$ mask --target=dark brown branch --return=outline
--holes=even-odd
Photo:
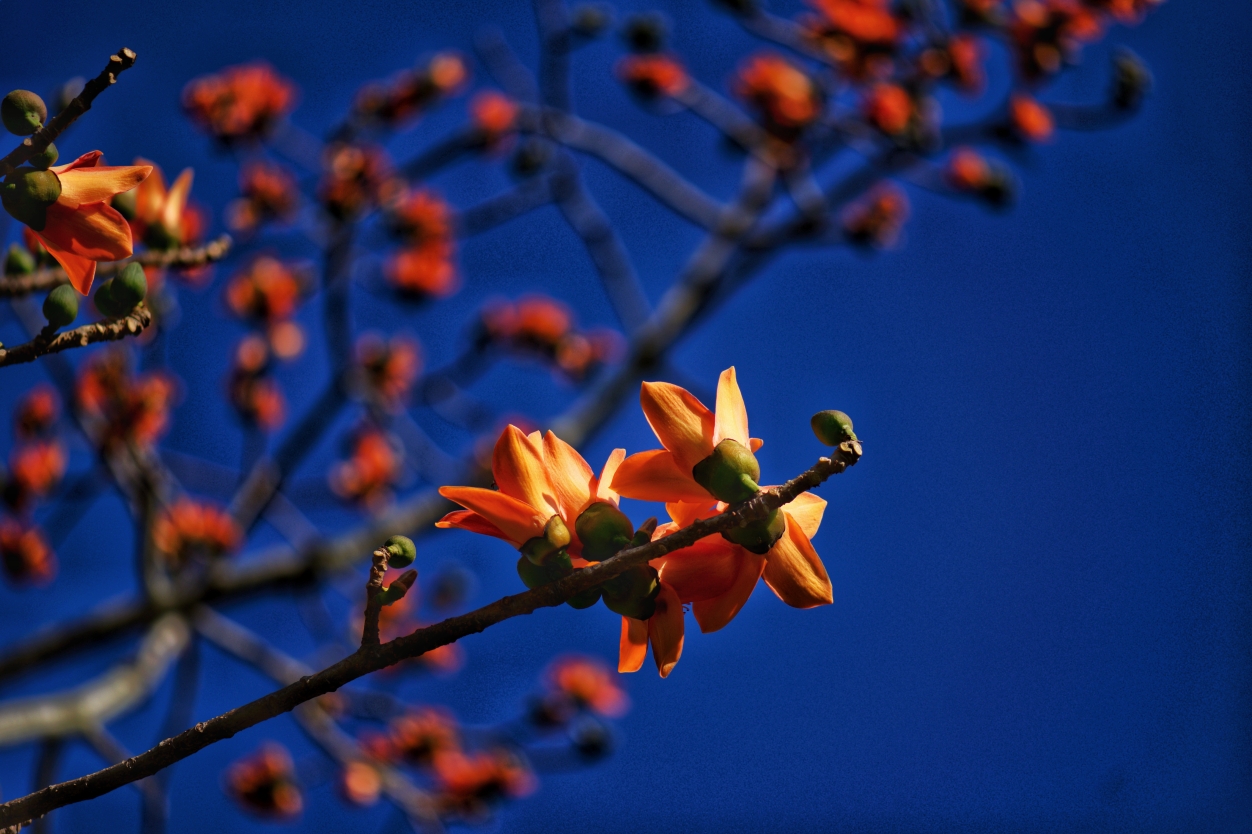
[[[113,262],[98,263],[96,271],[97,278],[119,273],[130,262],[170,268],[184,268],[202,266],[221,260],[230,252],[232,241],[229,235],[223,235],[210,243],[196,247],[185,247],[164,251],[149,251],[133,257]],[[0,278],[0,298],[22,296],[50,290],[69,281],[64,271],[59,267],[50,267],[25,275],[19,275]]]
[[[92,106],[95,98],[117,80],[117,76],[134,65],[136,53],[127,48],[122,48],[118,53],[110,57],[109,62],[99,75],[86,83],[82,91],[57,115],[2,159],[0,159],[0,176],[5,176],[34,156],[42,152],[67,128]]]
[[[380,645],[379,622],[382,606],[381,594],[383,586],[383,579],[388,567],[388,552],[380,548],[373,551],[369,578],[365,587],[366,598],[362,639],[361,644],[362,648]]]
[[[125,317],[85,325],[54,335],[39,334],[29,342],[7,350],[0,348],[0,367],[30,362],[42,356],[105,341],[114,341],[137,335],[151,325],[153,320],[150,310],[142,304]]]
[[[548,585],[502,599],[467,614],[448,619],[382,645],[361,647],[356,653],[314,675],[306,676],[266,696],[199,724],[145,752],[103,770],[47,788],[0,805],[0,827],[23,823],[66,805],[89,800],[156,773],[210,745],[339,688],[357,678],[456,641],[508,619],[562,604],[574,595],[599,584],[632,567],[694,544],[699,539],[738,527],[764,516],[855,464],[862,456],[859,442],[848,441],[783,486],[763,491],[752,499],[715,516],[644,545],[622,551],[614,557]]]

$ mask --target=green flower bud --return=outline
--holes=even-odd
[[[147,287],[146,277],[142,265],[136,262],[132,262],[125,267],[120,274],[111,281],[112,287],[111,294],[112,300],[115,304],[116,309],[127,313],[134,309],[146,297]],[[392,563],[396,567],[406,567],[411,561],[403,564]]]
[[[716,446],[712,455],[696,464],[692,469],[693,478],[714,497],[721,501],[732,504],[749,499],[759,492],[758,480],[760,476],[759,464],[750,450],[734,440],[725,439]]]
[[[67,284],[54,288],[45,299],[43,306],[43,313],[50,326],[59,329],[73,322],[77,316],[79,305],[77,291],[71,286]]]
[[[1120,49],[1114,57],[1114,77],[1111,98],[1116,107],[1123,110],[1132,110],[1138,107],[1151,87],[1153,78],[1150,71],[1141,59],[1128,49]]]
[[[743,547],[753,553],[760,555],[766,554],[782,536],[785,531],[785,519],[783,513],[774,508],[766,518],[753,521],[743,526],[724,531],[720,534],[727,540]]]
[[[600,601],[602,592],[600,587],[596,586],[573,596],[567,602],[571,607],[580,610],[590,608]]]
[[[828,446],[835,447],[846,441],[857,439],[851,419],[843,412],[835,410],[827,410],[815,413],[811,419],[811,427],[818,440]]]
[[[565,547],[569,545],[571,538],[567,527],[559,515],[553,515],[545,526],[543,535],[529,540],[519,548],[520,552],[537,565],[542,565],[557,554],[563,552]]]
[[[629,545],[634,534],[634,529],[630,519],[615,506],[606,502],[594,502],[576,520],[575,528],[582,545],[584,558],[593,561],[603,561]]]
[[[137,206],[137,193],[135,188],[131,190],[114,195],[111,200],[111,206],[121,214],[128,221],[135,219]]]
[[[643,620],[650,618],[655,611],[655,600],[660,591],[659,576],[655,568],[645,564],[635,566],[602,584],[602,592],[605,605],[612,611],[621,615]]]
[[[570,558],[566,552],[560,551],[556,554],[552,555],[544,565],[537,565],[525,555],[521,556],[516,564],[516,568],[519,576],[528,589],[533,589],[560,579],[574,571]]]
[[[49,171],[42,171],[24,167],[20,168],[6,176],[3,188],[0,188],[0,201],[7,212],[16,219],[37,231],[42,231],[46,224],[46,208],[58,199],[61,193],[61,183],[56,174]]]
[[[93,300],[96,308],[103,316],[111,318],[120,317],[129,311],[122,309],[120,304],[114,297],[114,279],[109,279],[97,286]]]
[[[46,170],[56,163],[59,157],[59,150],[50,142],[43,152],[30,158],[29,164],[36,169],[41,170]]]
[[[412,587],[418,575],[416,570],[410,570],[401,575],[396,581],[385,587],[375,595],[375,599],[383,606],[390,605],[402,599]]]
[[[37,94],[26,90],[14,90],[5,96],[0,103],[0,117],[6,129],[16,135],[23,136],[35,133],[43,124],[47,116],[46,105]]]
[[[416,551],[414,543],[410,538],[402,535],[393,535],[386,540],[384,548],[388,553],[388,565],[392,568],[403,568],[413,563],[416,557]],[[123,277],[127,273],[123,272]]]
[[[3,272],[7,275],[23,275],[32,273],[35,268],[35,261],[32,255],[18,243],[12,243],[9,248],[6,255]]]

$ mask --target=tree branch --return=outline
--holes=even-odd
[[[151,312],[145,305],[141,305],[125,317],[89,324],[51,336],[41,333],[29,342],[7,350],[0,347],[0,367],[31,362],[42,356],[105,341],[117,341],[129,336],[136,336],[151,325],[153,320]]]

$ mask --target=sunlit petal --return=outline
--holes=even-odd
[[[644,382],[641,389],[641,402],[644,413],[654,432],[665,448],[673,452],[683,471],[690,473],[694,465],[712,454],[715,417],[693,394],[678,386],[663,382]]]
[[[767,554],[763,578],[776,595],[787,604],[797,608],[809,608],[831,603],[833,599],[833,590],[825,568],[804,531],[799,523],[788,523],[784,535]]]
[[[673,455],[666,450],[655,450],[636,454],[626,458],[619,466],[613,478],[612,489],[624,497],[663,502],[684,501],[698,502],[712,500],[709,495],[691,476],[689,471],[682,470]]]
[[[666,584],[662,582],[656,602],[656,611],[647,622],[649,639],[652,645],[653,656],[662,679],[667,677],[681,657],[684,638],[683,608],[674,590]]]
[[[543,452],[548,478],[556,500],[558,510],[572,530],[574,521],[591,500],[591,483],[593,476],[591,468],[580,454],[570,445],[550,431],[543,438]]]
[[[820,526],[827,503],[824,499],[810,492],[803,492],[782,508],[791,521],[795,521],[809,538],[816,535]]]
[[[699,625],[702,632],[707,633],[719,630],[732,620],[742,608],[750,596],[765,568],[765,559],[742,548],[732,547],[736,552],[734,558],[727,560],[728,566],[733,569],[733,575],[726,591],[717,597],[692,602],[692,612]]]
[[[625,449],[617,448],[609,456],[597,479],[593,483],[592,488],[595,498],[599,500],[611,503],[615,506],[619,504],[619,495],[612,487],[613,478],[626,456]]]
[[[434,525],[439,528],[452,529],[460,529],[480,534],[496,537],[508,541],[509,537],[506,533],[486,518],[470,510],[458,510],[447,514]]]
[[[504,532],[509,541],[518,546],[541,534],[549,516],[544,516],[528,505],[499,491],[474,487],[440,487],[439,494],[475,512]]]
[[[750,444],[747,412],[737,381],[735,369],[732,365],[720,375],[718,384],[713,444],[715,445],[725,439],[731,439],[746,447]]]
[[[619,648],[619,662],[618,669],[619,673],[637,672],[642,666],[647,653],[648,631],[648,622],[627,617],[622,617],[622,624]]]
[[[500,492],[524,502],[543,514],[545,520],[557,512],[557,502],[545,471],[543,447],[526,435],[514,425],[508,425],[502,433],[494,448],[492,463],[492,472]]]
[[[88,167],[72,169],[59,176],[62,190],[57,203],[71,209],[87,204],[105,201],[117,194],[127,191],[137,186],[148,176],[152,169],[147,166],[126,166],[122,167]]]

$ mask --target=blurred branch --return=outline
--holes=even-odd
[[[154,774],[208,746],[333,691],[362,676],[480,632],[497,623],[547,607],[556,607],[576,594],[594,587],[630,568],[691,545],[705,537],[736,528],[759,519],[856,463],[863,454],[858,441],[849,441],[782,486],[766,490],[712,518],[701,520],[672,534],[637,547],[627,549],[593,566],[578,570],[563,579],[520,594],[508,596],[465,615],[453,617],[381,645],[364,644],[354,654],[313,675],[305,675],[281,689],[204,722],[136,756],[92,774],[52,786],[0,805],[0,826],[22,823],[60,807],[90,799]]]
[[[136,256],[118,261],[99,263],[96,272],[97,278],[119,273],[128,263],[135,262],[148,266],[179,268],[203,266],[223,259],[229,252],[233,242],[229,235],[223,235],[213,241],[198,247],[185,247],[164,251],[148,251]],[[24,275],[8,276],[0,279],[0,298],[21,296],[46,291],[69,281],[62,267],[49,267]]]
[[[0,348],[0,367],[31,362],[42,356],[106,341],[114,341],[137,335],[153,323],[152,312],[143,304],[124,317],[85,325],[53,335],[44,331],[28,342],[10,349]]]
[[[128,48],[122,48],[118,53],[111,56],[108,63],[98,76],[88,81],[81,92],[58,114],[32,135],[28,137],[16,148],[0,160],[0,176],[6,176],[32,157],[43,152],[65,130],[91,107],[96,97],[116,81],[118,76],[133,65],[137,54]]]

